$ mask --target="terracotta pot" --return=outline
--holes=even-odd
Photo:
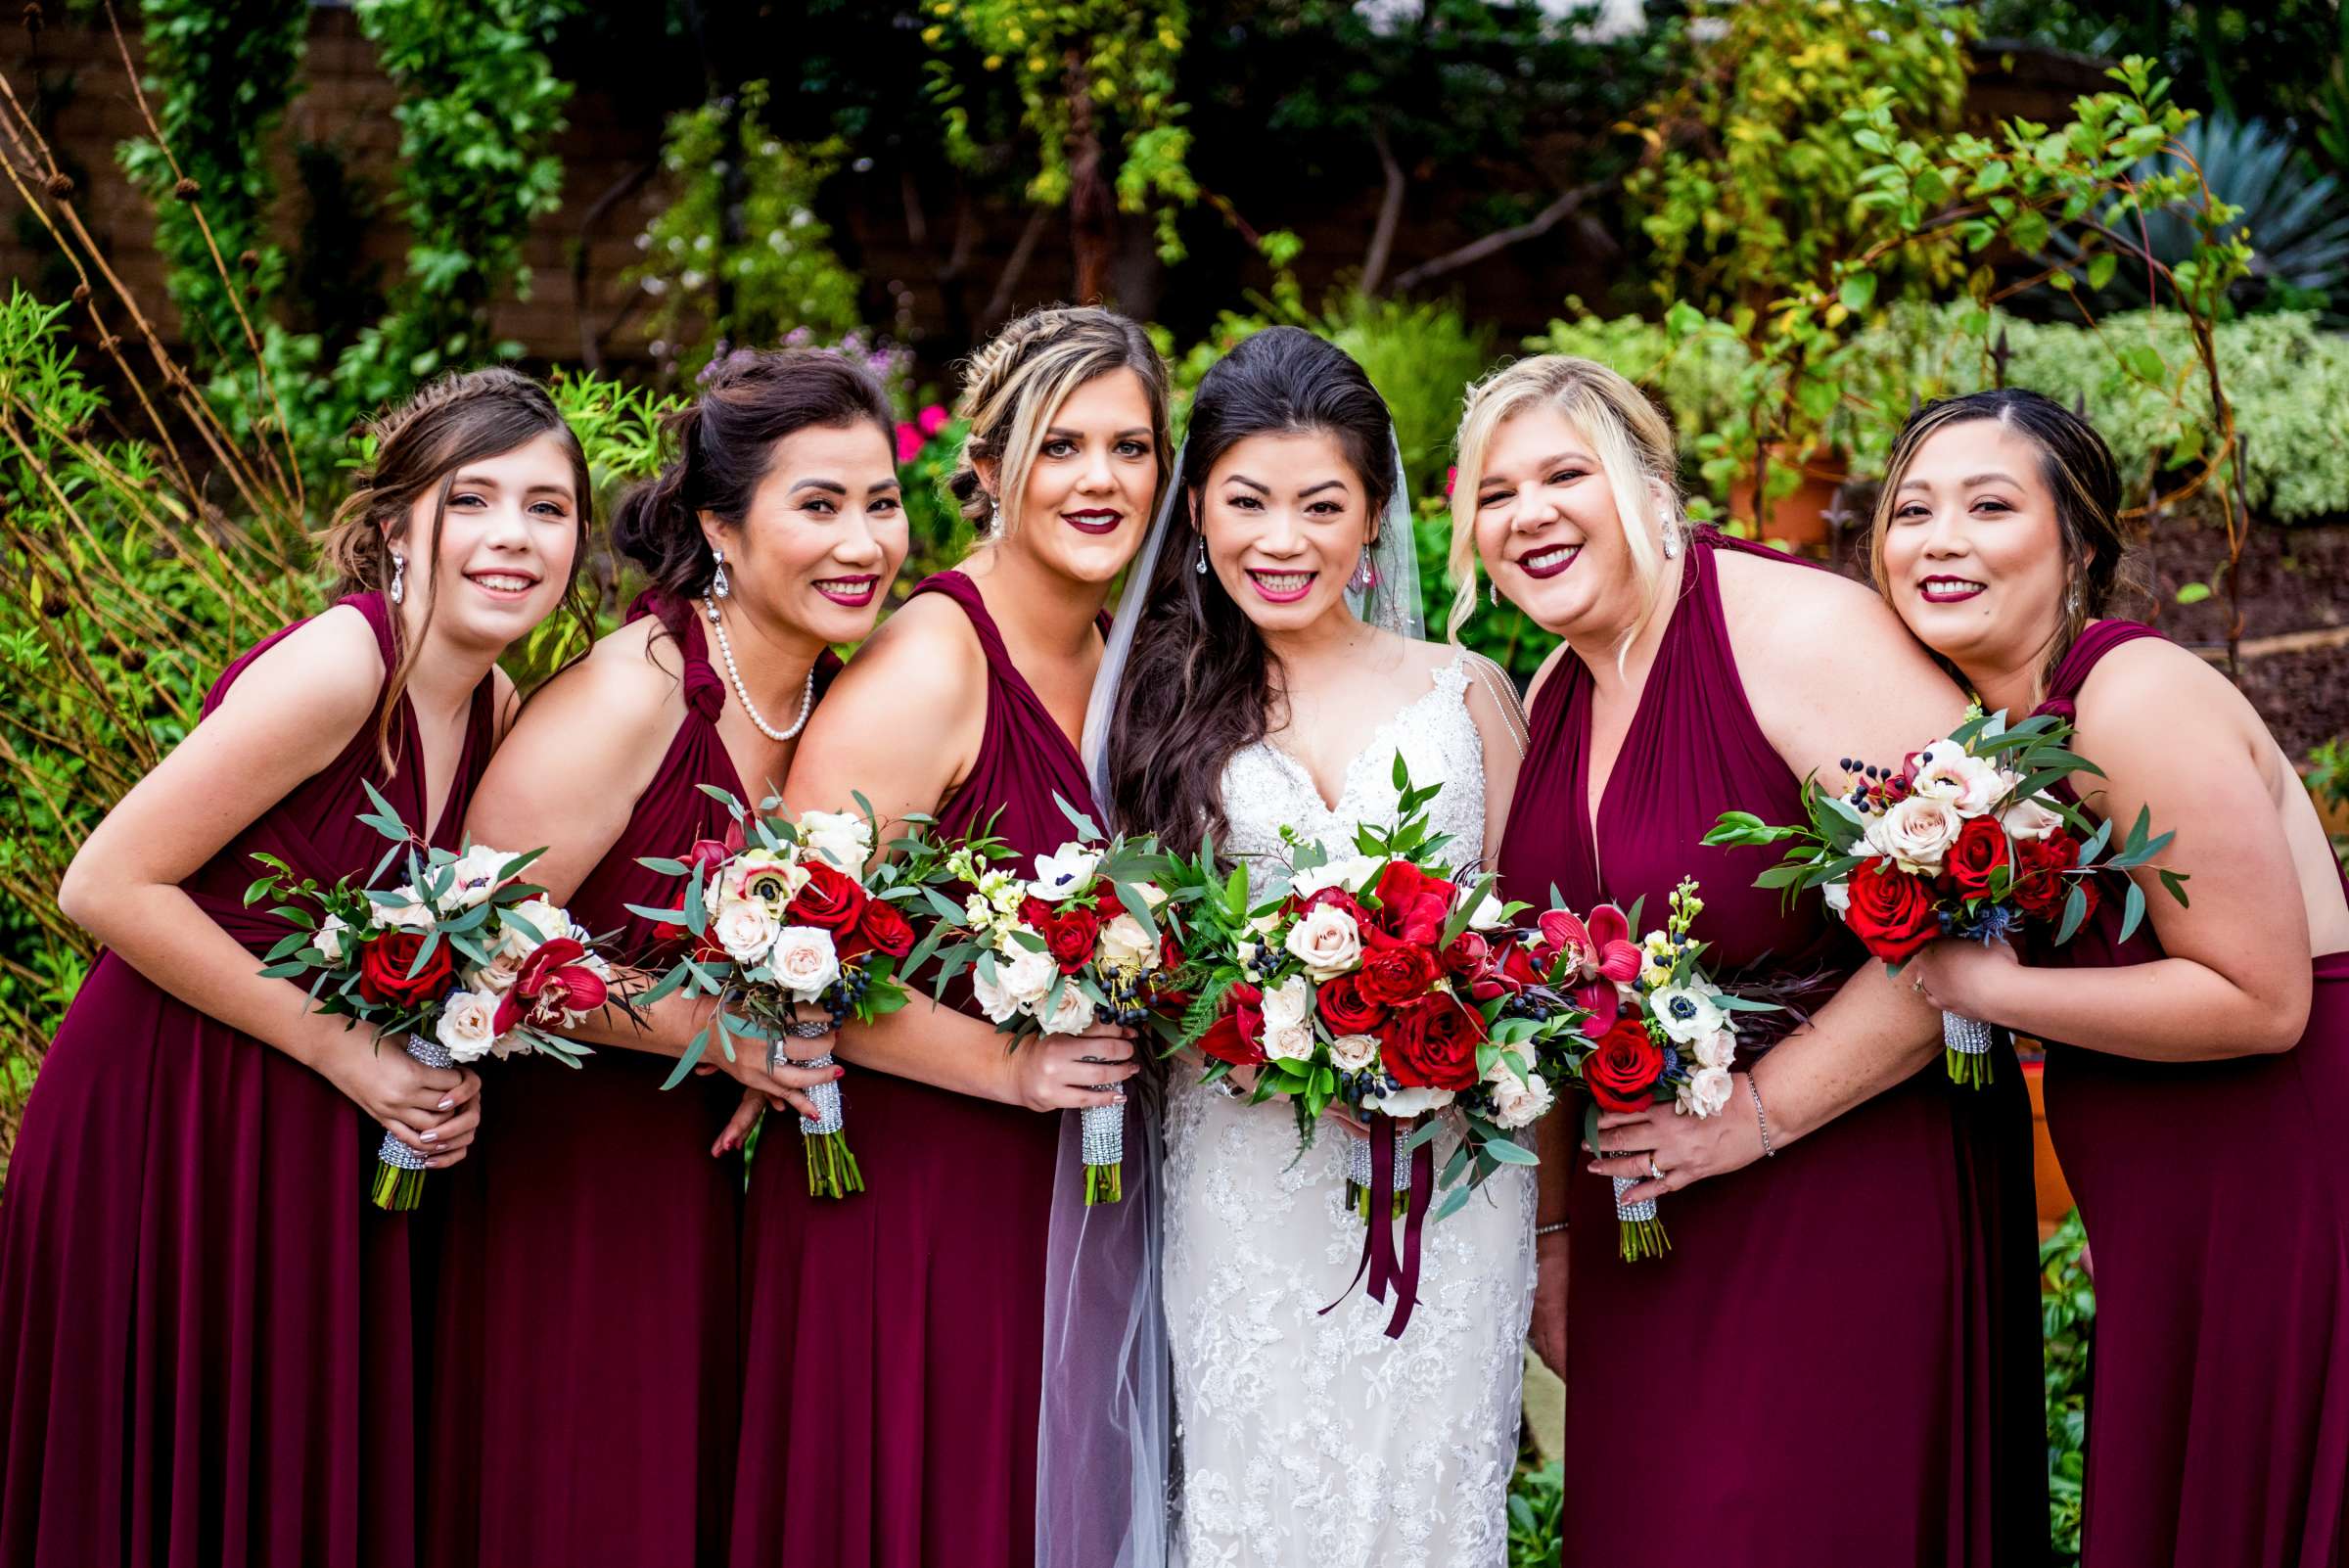
[[[2047,1126],[2044,1099],[2044,1062],[2030,1061],[2023,1066],[2033,1115],[2034,1170],[2038,1216],[2044,1232],[2061,1222],[2075,1205],[2053,1150]]]
[[[1775,466],[1799,468],[1802,481],[1796,489],[1776,500],[1760,531],[1764,543],[1778,542],[1798,550],[1819,547],[1829,540],[1828,512],[1833,508],[1837,490],[1850,477],[1840,454],[1819,447],[1798,458],[1783,446],[1773,446],[1771,456]],[[1728,499],[1729,514],[1742,519],[1755,517],[1754,490],[1750,476],[1731,484]]]

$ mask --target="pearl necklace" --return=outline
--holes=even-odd
[[[802,705],[797,718],[788,730],[778,730],[765,719],[753,702],[741,675],[714,600],[706,595],[703,600],[708,621],[713,628],[724,666],[741,706],[756,727],[768,739],[780,743],[793,740],[804,728],[811,713],[815,668],[811,664],[804,691]]]

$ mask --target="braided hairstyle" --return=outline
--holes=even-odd
[[[438,561],[452,484],[465,465],[514,450],[540,437],[554,437],[570,458],[579,535],[563,603],[585,640],[592,639],[593,614],[581,587],[579,570],[592,522],[593,498],[588,467],[577,438],[541,383],[502,366],[441,376],[362,428],[372,446],[372,460],[352,475],[351,487],[319,539],[322,556],[337,575],[337,596],[387,591],[394,576],[393,546],[417,547],[407,539],[416,503],[429,493],[434,501],[423,558]],[[418,637],[411,642],[399,614],[391,617],[396,656],[378,717],[377,746],[388,772],[397,769],[394,717],[437,603],[439,573],[429,573]]]
[[[890,441],[895,429],[887,394],[872,373],[830,349],[796,349],[735,353],[707,383],[697,399],[668,418],[666,429],[677,454],[654,478],[632,489],[617,506],[611,528],[615,547],[642,567],[656,587],[682,601],[707,591],[717,565],[699,522],[704,512],[730,526],[740,526],[784,438],[806,428],[843,429],[869,422]]]
[[[1098,306],[1046,306],[1017,317],[965,362],[957,416],[969,422],[969,432],[947,488],[982,542],[999,542],[1014,530],[1030,469],[1053,415],[1079,387],[1120,368],[1131,370],[1142,383],[1150,406],[1154,449],[1160,453],[1160,485],[1168,477],[1168,377],[1165,364],[1139,324]],[[982,462],[996,468],[994,495],[990,496],[978,472]]]

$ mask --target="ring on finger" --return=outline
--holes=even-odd
[[[1664,1180],[1664,1174],[1659,1167],[1652,1151],[1648,1159],[1648,1176],[1651,1180]]]

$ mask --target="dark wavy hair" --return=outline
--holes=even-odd
[[[698,521],[704,511],[730,525],[740,525],[784,438],[807,428],[843,429],[870,421],[889,441],[895,434],[886,391],[870,372],[830,350],[793,349],[735,353],[707,381],[699,396],[666,422],[677,454],[657,476],[633,488],[617,506],[611,530],[614,546],[642,567],[654,585],[679,601],[700,596],[711,584],[716,564]]]
[[[1947,428],[1977,421],[1991,421],[2017,431],[2040,449],[2043,476],[2054,499],[2068,584],[2056,631],[2045,659],[2045,674],[2050,676],[2088,623],[2107,615],[2121,592],[2138,587],[2125,569],[2128,543],[2121,520],[2122,484],[2109,447],[2087,417],[2035,391],[1996,389],[1928,402],[1911,413],[1895,439],[1874,511],[1867,550],[1870,577],[1884,599],[1897,610],[1883,568],[1885,545],[1901,484],[1926,441]]]
[[[1242,342],[1205,375],[1192,405],[1181,479],[1189,505],[1171,529],[1138,603],[1144,608],[1114,708],[1108,761],[1110,807],[1125,831],[1157,833],[1170,847],[1188,847],[1206,833],[1220,838],[1228,828],[1221,798],[1221,773],[1232,755],[1267,736],[1275,694],[1276,661],[1254,623],[1224,590],[1216,575],[1195,572],[1200,492],[1219,460],[1240,441],[1261,435],[1323,434],[1335,439],[1365,489],[1373,530],[1401,480],[1394,467],[1392,416],[1360,366],[1341,348],[1299,328],[1267,328]]]

